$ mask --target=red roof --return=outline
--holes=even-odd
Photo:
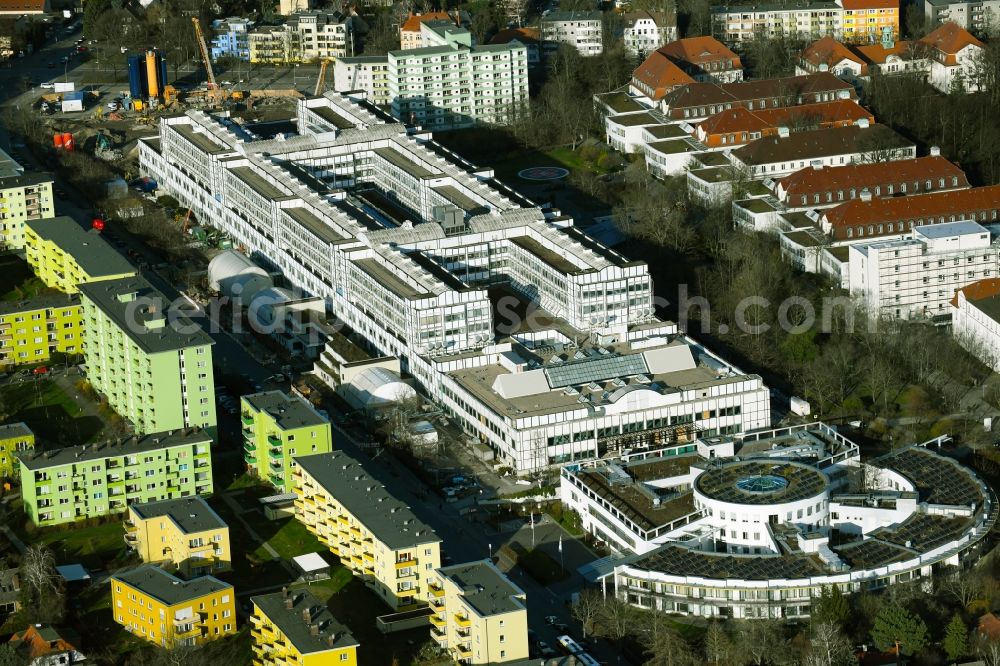
[[[489,44],[506,44],[516,39],[523,44],[537,44],[540,40],[540,31],[534,28],[523,27],[517,28],[506,29],[499,32],[490,40]]]
[[[49,10],[49,4],[48,0],[0,0],[0,12],[9,14],[14,13],[43,13]]]
[[[840,5],[845,9],[851,10],[864,9],[891,9],[889,8],[899,9],[899,0],[838,0]]]
[[[682,70],[667,57],[659,51],[655,51],[647,57],[633,73],[633,82],[640,88],[644,89],[645,94],[652,99],[657,100],[677,86],[694,83],[694,79]]]
[[[970,33],[953,22],[943,24],[917,42],[928,46],[946,55],[954,55],[967,46],[973,45],[984,49],[984,44]]]
[[[895,42],[892,48],[887,49],[879,43],[866,45],[857,45],[852,48],[869,64],[884,64],[890,56],[897,55],[905,59],[911,57],[915,57],[911,48],[912,42],[904,41]]]
[[[832,102],[818,103],[750,111],[743,107],[737,107],[719,112],[699,123],[698,128],[709,135],[739,132],[754,132],[778,127],[807,126],[811,128],[821,125],[855,121],[865,118],[874,124],[874,116],[868,111],[852,100],[836,100]]]
[[[420,32],[422,22],[434,20],[448,20],[454,22],[454,18],[446,12],[430,12],[422,14],[410,16],[400,29],[401,32]]]
[[[830,225],[830,229],[836,237],[838,230],[887,222],[898,222],[913,221],[917,224],[932,224],[940,222],[943,217],[945,222],[963,219],[983,219],[980,214],[988,213],[987,217],[993,220],[993,211],[1000,211],[1000,184],[962,190],[955,190],[901,197],[872,199],[871,201],[852,200],[825,211],[824,220]],[[894,163],[882,163],[882,168],[891,169]]]
[[[952,307],[958,307],[958,295],[960,291],[964,295],[967,301],[977,301],[989,298],[994,298],[1000,295],[1000,278],[988,278],[970,284],[958,289],[951,301]],[[978,631],[993,639],[1000,638],[1000,619],[990,612],[979,619]]]
[[[801,59],[817,67],[823,63],[831,69],[840,62],[846,60],[857,63],[862,69],[864,75],[866,68],[866,64],[862,58],[832,37],[826,36],[810,44],[800,55]]]
[[[67,652],[78,649],[68,641],[53,627],[46,625],[32,625],[22,632],[13,634],[8,643],[20,652],[29,654],[32,660],[51,653]]]
[[[736,69],[742,66],[739,57],[722,43],[711,37],[703,36],[701,37],[693,37],[677,40],[661,47],[657,51],[673,60],[700,66],[705,63],[721,61],[730,61]]]
[[[892,161],[890,169],[885,163],[864,163],[822,168],[807,167],[779,180],[778,184],[785,192],[785,198],[841,190],[872,188],[879,184],[923,182],[929,179],[936,180],[946,177],[949,189],[969,188],[969,184],[965,174],[959,167],[940,156],[926,156],[907,160]],[[950,186],[951,177],[958,178],[958,186]]]

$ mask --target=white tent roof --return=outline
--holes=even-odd
[[[402,400],[416,398],[416,392],[411,386],[402,381],[397,373],[382,367],[371,367],[364,370],[354,377],[350,384],[352,390],[365,407],[372,407],[381,404],[396,402]]]

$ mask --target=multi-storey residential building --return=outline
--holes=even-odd
[[[603,51],[603,30],[602,15],[600,11],[553,11],[541,18],[541,36],[543,50],[548,53],[554,52],[560,44],[566,44],[574,48],[583,56],[591,56],[600,55]]]
[[[49,294],[22,301],[0,303],[0,368],[8,369],[12,366],[46,363],[52,359],[53,354],[80,355],[83,351],[84,335],[83,312],[79,297],[75,295]]]
[[[0,149],[0,251],[20,251],[24,246],[24,226],[27,221],[55,217],[55,210],[52,189],[53,180],[51,174],[25,173],[22,167]]]
[[[186,429],[172,433],[160,433],[122,441],[104,442],[44,451],[28,451],[18,454],[23,505],[28,518],[39,527],[69,523],[80,519],[124,513],[130,503],[211,494],[213,486],[210,450],[211,438],[199,429]]]
[[[115,621],[136,636],[166,648],[171,648],[202,645],[212,640],[237,633],[235,594],[233,586],[210,576],[203,576],[187,581],[178,578],[156,566],[147,564],[131,570],[116,573],[111,576],[112,606]]]
[[[507,124],[525,109],[528,98],[527,47],[515,41],[508,44],[472,46],[472,34],[448,21],[429,21],[420,24],[424,47],[390,52],[388,56],[388,75],[392,114],[406,123],[426,126],[430,129],[451,129],[471,126],[478,123]]]
[[[297,518],[328,547],[352,573],[360,577],[392,609],[406,609],[426,600],[432,571],[440,566],[440,540],[433,530],[416,517],[406,504],[391,495],[360,462],[340,451],[325,454],[297,457],[295,514]]]
[[[328,92],[324,97],[299,101],[297,122],[302,135],[272,142],[255,139],[237,126],[195,111],[161,120],[160,138],[141,142],[142,170],[201,217],[212,220],[258,258],[308,293],[324,298],[330,310],[376,354],[394,357],[455,424],[519,472],[601,456],[621,447],[640,448],[689,436],[693,432],[734,432],[769,424],[769,392],[760,377],[740,371],[654,316],[650,275],[644,263],[627,260],[574,228],[572,219],[497,184],[490,169],[477,168],[434,143],[429,133],[385,122],[360,101]],[[340,194],[322,198],[305,179],[278,164],[279,159],[306,169]]]
[[[228,526],[202,497],[189,496],[170,499],[131,503],[125,524],[125,543],[135,551],[143,562],[154,564],[187,578],[231,569],[232,557]]]
[[[720,41],[709,36],[700,36],[680,39],[665,44],[657,49],[657,53],[677,66],[695,81],[723,83],[733,83],[743,80],[743,69],[739,56]]]
[[[80,284],[84,317],[85,357],[88,380],[95,390],[106,396],[112,408],[131,423],[138,433],[159,432],[197,426],[214,433],[216,422],[213,369],[211,347],[214,341],[197,324],[171,310],[169,301],[144,278],[136,277]]]
[[[309,403],[297,395],[290,396],[280,391],[269,391],[241,397],[241,418],[243,426],[244,450],[244,459],[248,469],[283,492],[291,492],[293,484],[294,457],[299,456],[332,452],[331,427],[329,421],[318,413]]]
[[[69,294],[77,293],[79,284],[88,282],[129,277],[136,275],[136,268],[102,238],[98,231],[85,229],[70,217],[60,216],[51,219],[30,221],[25,224],[24,235],[24,248],[27,261],[35,273],[47,286]]]
[[[310,10],[313,8],[313,4],[312,0],[279,0],[278,13],[283,16],[289,16],[296,13]]]
[[[965,349],[995,371],[1000,370],[1000,278],[993,277],[980,280],[957,290],[951,302],[952,332],[954,337]]]
[[[291,63],[340,58],[355,55],[354,17],[338,12],[323,10],[319,11],[301,11],[290,15],[285,24],[278,26],[261,26],[248,31],[247,36],[249,61],[253,63]]]
[[[1000,247],[987,229],[972,221],[960,221],[926,226],[916,226],[906,239],[852,245],[850,249],[849,283],[851,292],[862,299],[868,310],[874,315],[885,318],[908,319],[950,316],[949,303],[958,289],[983,279],[997,276]]]
[[[427,22],[436,21],[441,21],[452,26],[459,26],[459,22],[448,12],[438,11],[412,15],[399,27],[400,49],[405,50],[437,45],[426,42],[422,25]]]
[[[334,90],[341,92],[362,91],[366,93],[366,99],[373,104],[380,107],[388,107],[392,101],[389,82],[389,66],[387,56],[356,56],[339,58],[334,61],[333,72]]]
[[[24,452],[34,449],[35,444],[35,436],[25,423],[19,422],[0,425],[0,477],[11,479],[18,469],[15,453]]]
[[[636,11],[624,13],[623,42],[627,53],[634,57],[643,58],[664,45],[677,39],[677,28],[676,13],[659,11]]]
[[[277,666],[287,664],[295,664],[299,666],[331,666],[341,664],[345,666],[357,666],[357,649],[360,644],[328,609],[325,603],[321,602],[307,591],[283,589],[279,592],[251,597],[253,611],[250,617],[251,629],[250,635],[254,666]]]
[[[914,144],[886,126],[879,124],[869,125],[866,120],[861,120],[858,125],[805,131],[792,134],[780,127],[777,135],[764,137],[736,149],[731,154],[731,160],[736,167],[757,178],[776,178],[785,176],[807,167],[817,165],[830,167],[854,163],[875,162],[889,162],[894,160],[913,159],[916,155],[916,148]]]
[[[789,3],[757,5],[721,5],[712,8],[713,36],[730,43],[747,41],[760,37],[768,38],[787,37],[813,39],[827,36],[848,42],[869,43],[877,42],[885,36],[899,38],[899,0],[797,0]]]
[[[967,30],[984,37],[993,37],[997,35],[1000,28],[1000,0],[924,0],[923,7],[925,20],[931,25],[943,24],[950,21]]]
[[[211,56],[214,61],[220,58],[231,58],[246,61],[250,60],[248,33],[253,24],[248,18],[231,17],[226,19],[214,21],[212,27],[216,34],[211,43]]]
[[[430,577],[428,601],[434,613],[431,617],[431,636],[458,664],[498,664],[507,662],[527,660],[529,656],[526,598],[525,593],[513,583],[488,559],[445,567],[436,570]]]
[[[79,650],[80,637],[65,630],[61,631],[50,625],[35,624],[20,632],[15,632],[7,643],[23,662],[32,666],[73,666],[86,662],[88,658]]]
[[[858,163],[827,168],[820,166],[808,166],[774,182],[773,191],[778,200],[790,210],[825,209],[860,198],[866,193],[874,198],[891,197],[903,194],[917,194],[969,188],[969,182],[963,170],[942,157],[933,147],[929,156],[893,161],[890,169],[882,162]]]

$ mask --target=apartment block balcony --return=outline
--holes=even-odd
[[[466,645],[459,644],[452,647],[459,659],[467,659],[472,657],[472,652],[471,647]]]
[[[187,624],[178,626],[175,621],[175,629],[174,636],[175,640],[183,640],[183,639],[200,637],[202,634],[202,628],[197,625]]]
[[[241,420],[244,426],[252,426],[254,422],[253,416],[245,414],[241,415]]]
[[[284,479],[281,477],[271,473],[268,477],[272,484],[276,486],[284,487]]]
[[[278,461],[283,460],[284,457],[283,452],[280,448],[268,448],[268,456],[274,461]]]
[[[455,613],[454,617],[456,624],[460,627],[467,628],[471,627],[471,621],[468,617]]]
[[[439,646],[443,648],[447,648],[447,632],[445,629],[432,626],[430,630],[430,633],[432,637]]]
[[[283,443],[282,443],[281,439],[273,435],[268,435],[267,440],[270,445],[274,447],[282,447]]]
[[[445,591],[442,587],[437,585],[431,584],[428,588],[429,592],[432,597],[439,598],[443,598],[445,595]]]
[[[433,627],[444,629],[447,625],[447,621],[442,615],[438,614],[428,616]]]
[[[409,558],[396,561],[395,566],[397,570],[403,569],[409,567],[415,567],[417,564],[416,558]]]

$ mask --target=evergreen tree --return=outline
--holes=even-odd
[[[910,656],[922,650],[929,642],[927,626],[920,617],[899,606],[892,605],[884,607],[876,616],[871,632],[871,636],[877,647],[881,650],[898,650],[899,654]]]
[[[957,612],[947,626],[943,642],[943,646],[947,655],[949,660],[954,661],[968,653],[969,639],[968,630],[964,622]]]
[[[819,624],[832,624],[839,628],[843,627],[850,615],[850,607],[847,599],[836,584],[832,586],[824,586],[821,590],[821,594],[811,615],[812,621]]]

